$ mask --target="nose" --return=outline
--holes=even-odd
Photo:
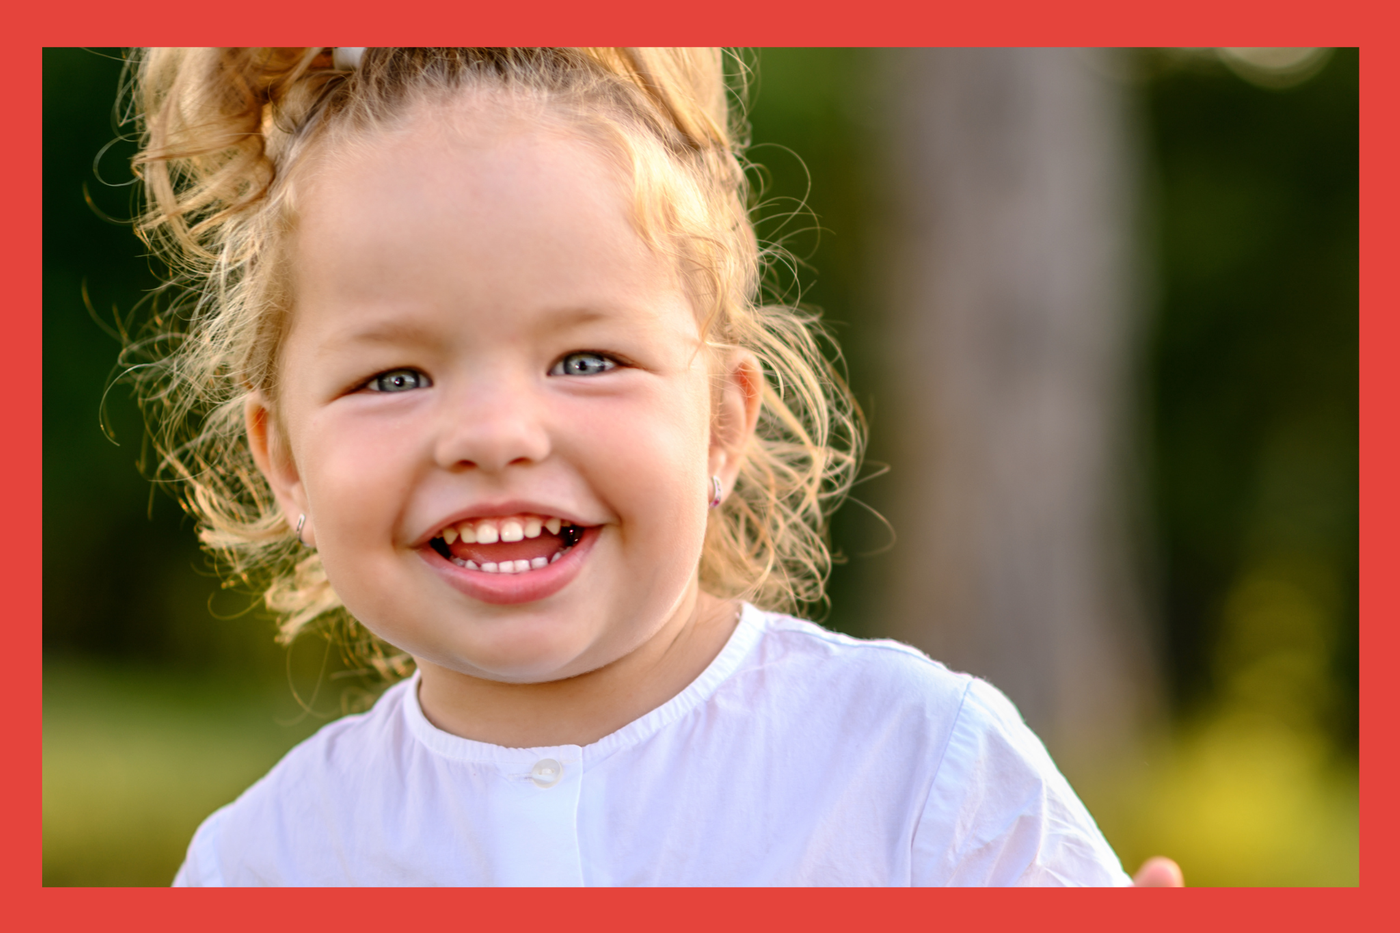
[[[551,446],[545,411],[539,394],[518,380],[474,379],[463,384],[459,390],[444,396],[435,453],[438,464],[446,469],[478,468],[488,472],[499,472],[510,466],[539,463],[549,456]]]

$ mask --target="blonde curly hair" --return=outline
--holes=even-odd
[[[404,673],[405,662],[349,619],[315,555],[301,550],[248,450],[243,403],[255,391],[276,404],[279,345],[293,309],[282,249],[290,226],[289,181],[308,153],[347,143],[399,118],[409,106],[474,89],[498,93],[537,116],[597,138],[631,176],[637,229],[653,246],[672,252],[682,269],[709,347],[750,350],[764,368],[760,420],[731,495],[709,517],[700,567],[701,586],[718,596],[746,598],[767,609],[792,610],[821,600],[831,561],[825,519],[850,488],[865,438],[859,411],[839,374],[821,352],[825,337],[815,317],[790,305],[760,302],[762,279],[779,251],[760,247],[750,220],[750,190],[742,157],[744,122],[730,94],[742,95],[744,68],[730,83],[720,49],[367,49],[354,70],[336,70],[331,50],[317,48],[145,49],[132,55],[135,114],[143,144],[134,162],[147,198],[137,230],[169,267],[173,301],[152,314],[146,333],[126,349],[127,373],[137,386],[158,456],[157,477],[181,483],[185,508],[198,520],[200,539],[238,581],[261,593],[280,620],[280,640],[289,641],[316,620],[340,621],[360,653],[383,672]]]

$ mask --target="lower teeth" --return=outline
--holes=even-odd
[[[570,551],[573,547],[566,547],[557,552],[548,559],[547,563],[536,566],[536,563],[545,558],[536,558],[531,561],[519,561],[485,562],[479,565],[475,561],[465,560],[455,556],[451,557],[451,561],[458,566],[471,570],[488,573],[521,573],[539,569],[551,564]]]

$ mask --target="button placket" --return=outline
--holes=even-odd
[[[578,830],[578,808],[584,770],[580,748],[562,747],[527,751],[510,762],[501,762],[500,777],[508,786],[501,787],[502,794],[491,803],[489,820],[494,847],[492,885],[571,886],[583,884],[582,854]]]

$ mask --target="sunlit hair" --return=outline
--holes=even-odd
[[[495,95],[511,110],[597,142],[632,182],[634,223],[648,244],[675,257],[711,349],[747,348],[761,360],[765,377],[758,430],[747,449],[734,490],[710,515],[700,567],[701,586],[718,596],[746,598],[765,608],[789,610],[821,600],[831,560],[825,518],[852,485],[864,437],[858,411],[843,381],[821,353],[823,334],[811,313],[760,299],[763,275],[778,253],[760,248],[749,217],[749,189],[742,160],[743,122],[729,98],[743,95],[742,63],[716,49],[367,49],[356,71],[335,71],[329,50],[313,48],[147,49],[133,56],[135,114],[143,136],[136,164],[147,194],[138,230],[170,267],[175,297],[126,351],[158,455],[157,478],[181,482],[184,505],[199,523],[199,537],[235,579],[264,594],[287,642],[314,620],[341,621],[382,670],[404,670],[391,654],[348,619],[314,552],[302,550],[248,451],[244,402],[254,390],[277,405],[279,347],[294,308],[286,267],[299,167],[404,121],[413,109],[473,93]],[[738,64],[737,74],[726,78],[726,62]]]

